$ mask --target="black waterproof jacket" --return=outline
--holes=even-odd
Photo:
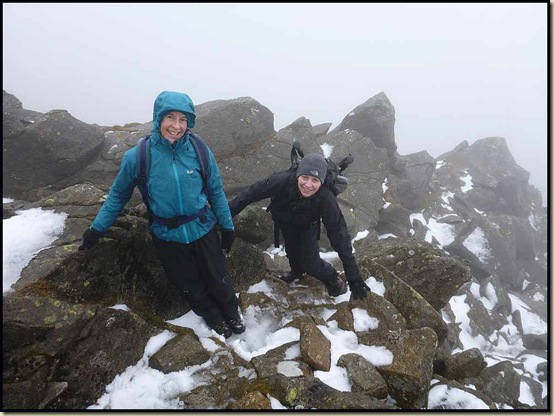
[[[250,204],[271,197],[271,202],[267,209],[272,214],[272,218],[279,227],[294,227],[300,230],[309,228],[321,219],[332,247],[338,254],[343,264],[347,280],[359,279],[360,275],[358,267],[352,252],[351,238],[348,231],[344,217],[339,206],[335,195],[326,186],[321,186],[317,193],[308,198],[302,197],[297,184],[296,171],[284,170],[275,173],[268,178],[257,182],[238,194],[230,203],[231,215],[234,217]]]

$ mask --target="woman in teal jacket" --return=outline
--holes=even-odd
[[[150,139],[150,167],[147,180],[148,200],[153,221],[151,227],[154,246],[168,278],[183,291],[193,311],[204,319],[211,328],[227,338],[233,333],[242,333],[245,329],[238,310],[238,301],[228,273],[225,268],[222,249],[229,251],[234,239],[234,227],[218,166],[213,154],[207,146],[209,176],[205,180],[202,175],[201,162],[191,142],[191,129],[195,124],[195,111],[193,102],[187,94],[164,91],[154,101],[153,127]],[[79,250],[90,249],[113,223],[131,197],[139,176],[137,145],[126,152],[122,159],[119,172],[102,207],[90,227],[85,232]],[[221,228],[221,242],[215,228],[217,223]]]

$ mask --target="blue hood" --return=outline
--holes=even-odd
[[[187,94],[183,93],[168,91],[162,91],[157,97],[154,103],[153,112],[153,127],[152,131],[159,133],[160,123],[167,113],[171,111],[178,111],[183,113],[187,116],[188,122],[188,128],[194,128],[195,124],[195,108],[191,99]]]

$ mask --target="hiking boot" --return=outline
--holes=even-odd
[[[231,319],[227,320],[227,322],[230,328],[234,334],[240,334],[244,332],[246,328],[243,322],[240,317],[236,319]]]
[[[337,274],[334,281],[331,283],[326,283],[325,285],[327,289],[329,296],[335,297],[343,294],[347,292],[347,287],[345,279],[341,273],[341,275]]]
[[[300,277],[300,275],[292,272],[293,271],[289,271],[286,275],[278,277],[281,279],[279,280],[281,280],[288,284],[292,283],[292,282]]]
[[[229,326],[230,325],[226,322],[224,321],[212,327],[213,330],[220,335],[223,335],[226,339],[233,335],[233,332]]]

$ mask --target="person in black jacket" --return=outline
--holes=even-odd
[[[323,186],[327,171],[327,160],[321,155],[314,153],[305,156],[300,162],[296,171],[288,170],[277,172],[265,179],[258,181],[240,193],[229,203],[232,217],[234,217],[250,204],[271,197],[271,202],[267,209],[271,213],[276,226],[280,229],[285,241],[285,249],[291,269],[289,273],[280,278],[289,284],[305,273],[316,278],[324,283],[330,296],[339,296],[347,292],[346,283],[332,265],[320,258],[317,234],[320,219],[322,220],[332,247],[338,254],[343,264],[346,277],[353,299],[363,299],[370,289],[361,278],[358,266],[352,251],[351,239],[347,229],[346,223],[335,196],[327,187]]]

